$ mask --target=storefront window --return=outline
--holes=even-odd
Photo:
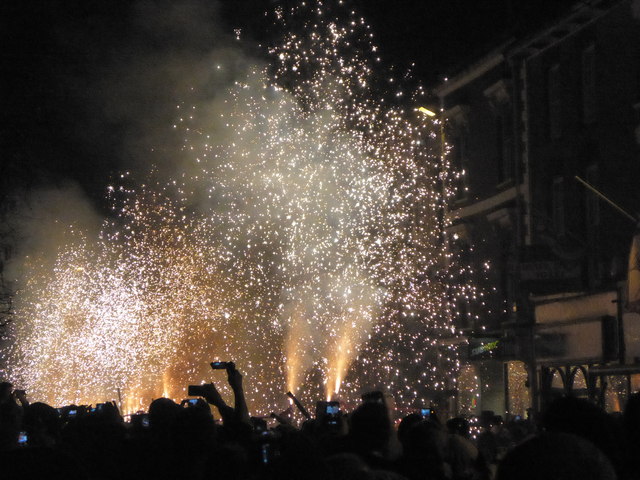
[[[525,418],[527,409],[531,404],[529,387],[527,385],[528,373],[525,364],[520,361],[513,361],[507,363],[508,373],[509,414],[514,415],[519,415]]]
[[[576,397],[581,398],[588,399],[588,392],[586,379],[584,373],[581,369],[577,369],[574,376],[572,390],[572,395]]]
[[[606,376],[605,405],[606,412],[621,412],[624,408],[627,398],[627,375],[612,375],[607,377]]]
[[[459,397],[459,415],[477,415],[478,411],[479,398],[480,394],[478,374],[475,365],[466,365],[461,368],[458,379]]]
[[[551,384],[551,388],[552,392],[559,394],[563,394],[564,392],[564,382],[560,371],[558,370],[553,370],[553,375]]]

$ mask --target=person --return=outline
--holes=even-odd
[[[53,448],[60,444],[62,427],[60,417],[56,409],[42,402],[37,402],[27,406],[24,410],[22,429],[26,434],[29,447],[38,447]]]
[[[219,412],[224,424],[228,426],[236,425],[251,426],[251,422],[248,407],[244,393],[243,384],[243,377],[233,362],[228,362],[226,370],[228,382],[232,390],[234,398],[234,407],[230,407],[224,400],[218,391],[214,383],[210,383],[202,385],[203,393],[202,395],[208,403],[215,406]]]
[[[448,435],[441,426],[430,420],[422,420],[412,425],[404,434],[402,442],[403,452],[397,463],[396,470],[410,480],[443,480],[451,477],[452,473],[450,467],[446,462],[447,457]]]
[[[347,436],[347,450],[361,457],[370,468],[388,470],[392,468],[391,449],[394,432],[387,408],[384,404],[375,402],[366,402],[355,409],[350,418],[349,429]]]
[[[616,480],[615,470],[605,455],[597,447],[587,440],[576,435],[556,432],[543,434],[532,438],[517,446],[506,454],[505,458],[498,465],[496,480]]]
[[[640,450],[640,391],[630,395],[625,407],[622,418],[622,427],[624,431],[625,444],[624,459],[624,467],[627,478],[631,478],[638,477],[637,455]]]
[[[478,477],[478,467],[481,460],[478,450],[469,438],[469,424],[464,418],[456,418],[447,421],[447,428],[449,433],[448,438],[446,462],[450,465],[453,479],[458,480],[469,479]]]
[[[621,437],[612,418],[601,408],[587,400],[568,396],[555,399],[542,414],[540,425],[541,429],[548,432],[572,434],[584,438],[600,449],[607,457],[616,470],[620,473],[622,464],[622,449],[619,441]]]
[[[13,386],[10,382],[2,381],[4,382],[0,382],[0,405],[4,405],[5,404],[10,400],[13,388]]]
[[[24,391],[17,391],[13,390],[13,385],[9,382],[0,382],[0,451],[6,451],[14,449],[18,446],[18,440],[20,436],[24,405],[28,405]]]

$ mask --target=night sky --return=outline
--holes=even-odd
[[[76,181],[99,204],[110,177],[123,169],[135,168],[142,162],[162,162],[162,152],[173,148],[165,133],[175,116],[175,103],[189,86],[215,90],[223,85],[208,85],[203,66],[210,53],[234,42],[234,28],[241,28],[244,41],[241,48],[247,56],[259,58],[265,52],[258,44],[266,45],[273,40],[271,20],[263,14],[278,5],[297,3],[288,0],[178,1],[69,0],[61,1],[10,1],[2,1],[0,8],[2,44],[2,75],[5,80],[1,137],[2,147],[9,169],[3,180],[3,188],[30,187],[41,182]],[[351,0],[372,26],[384,67],[404,74],[412,65],[413,77],[428,86],[512,35],[519,35],[540,25],[573,2],[554,0],[519,1],[435,0]],[[155,146],[156,159],[148,152]]]

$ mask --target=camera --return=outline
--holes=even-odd
[[[328,425],[337,425],[339,420],[340,412],[340,403],[337,401],[318,401],[316,407],[316,417],[324,423]]]
[[[189,385],[188,388],[188,392],[187,392],[189,396],[205,396],[205,385]]]
[[[150,424],[149,421],[148,414],[134,414],[130,416],[130,422],[133,428],[135,428],[140,429],[140,428],[144,429],[148,428]]]
[[[325,410],[326,415],[330,416],[334,416],[338,415],[340,410],[339,406],[339,402],[335,401],[337,402],[327,402]]]
[[[200,401],[200,399],[194,398],[190,399],[186,399],[182,400],[181,405],[187,408],[189,407],[193,407],[197,406]]]
[[[224,362],[218,361],[216,362],[211,362],[210,364],[211,368],[215,370],[229,369],[233,369],[236,367],[235,366],[234,362],[228,361],[230,362]]]

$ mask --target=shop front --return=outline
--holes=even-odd
[[[557,397],[568,395],[589,400],[612,412],[621,412],[629,395],[640,389],[640,365],[633,355],[638,346],[635,336],[640,328],[640,321],[636,322],[622,312],[622,296],[616,290],[589,295],[573,296],[535,305],[536,320],[534,337],[535,359],[539,380],[539,395],[537,406],[542,409]]]

